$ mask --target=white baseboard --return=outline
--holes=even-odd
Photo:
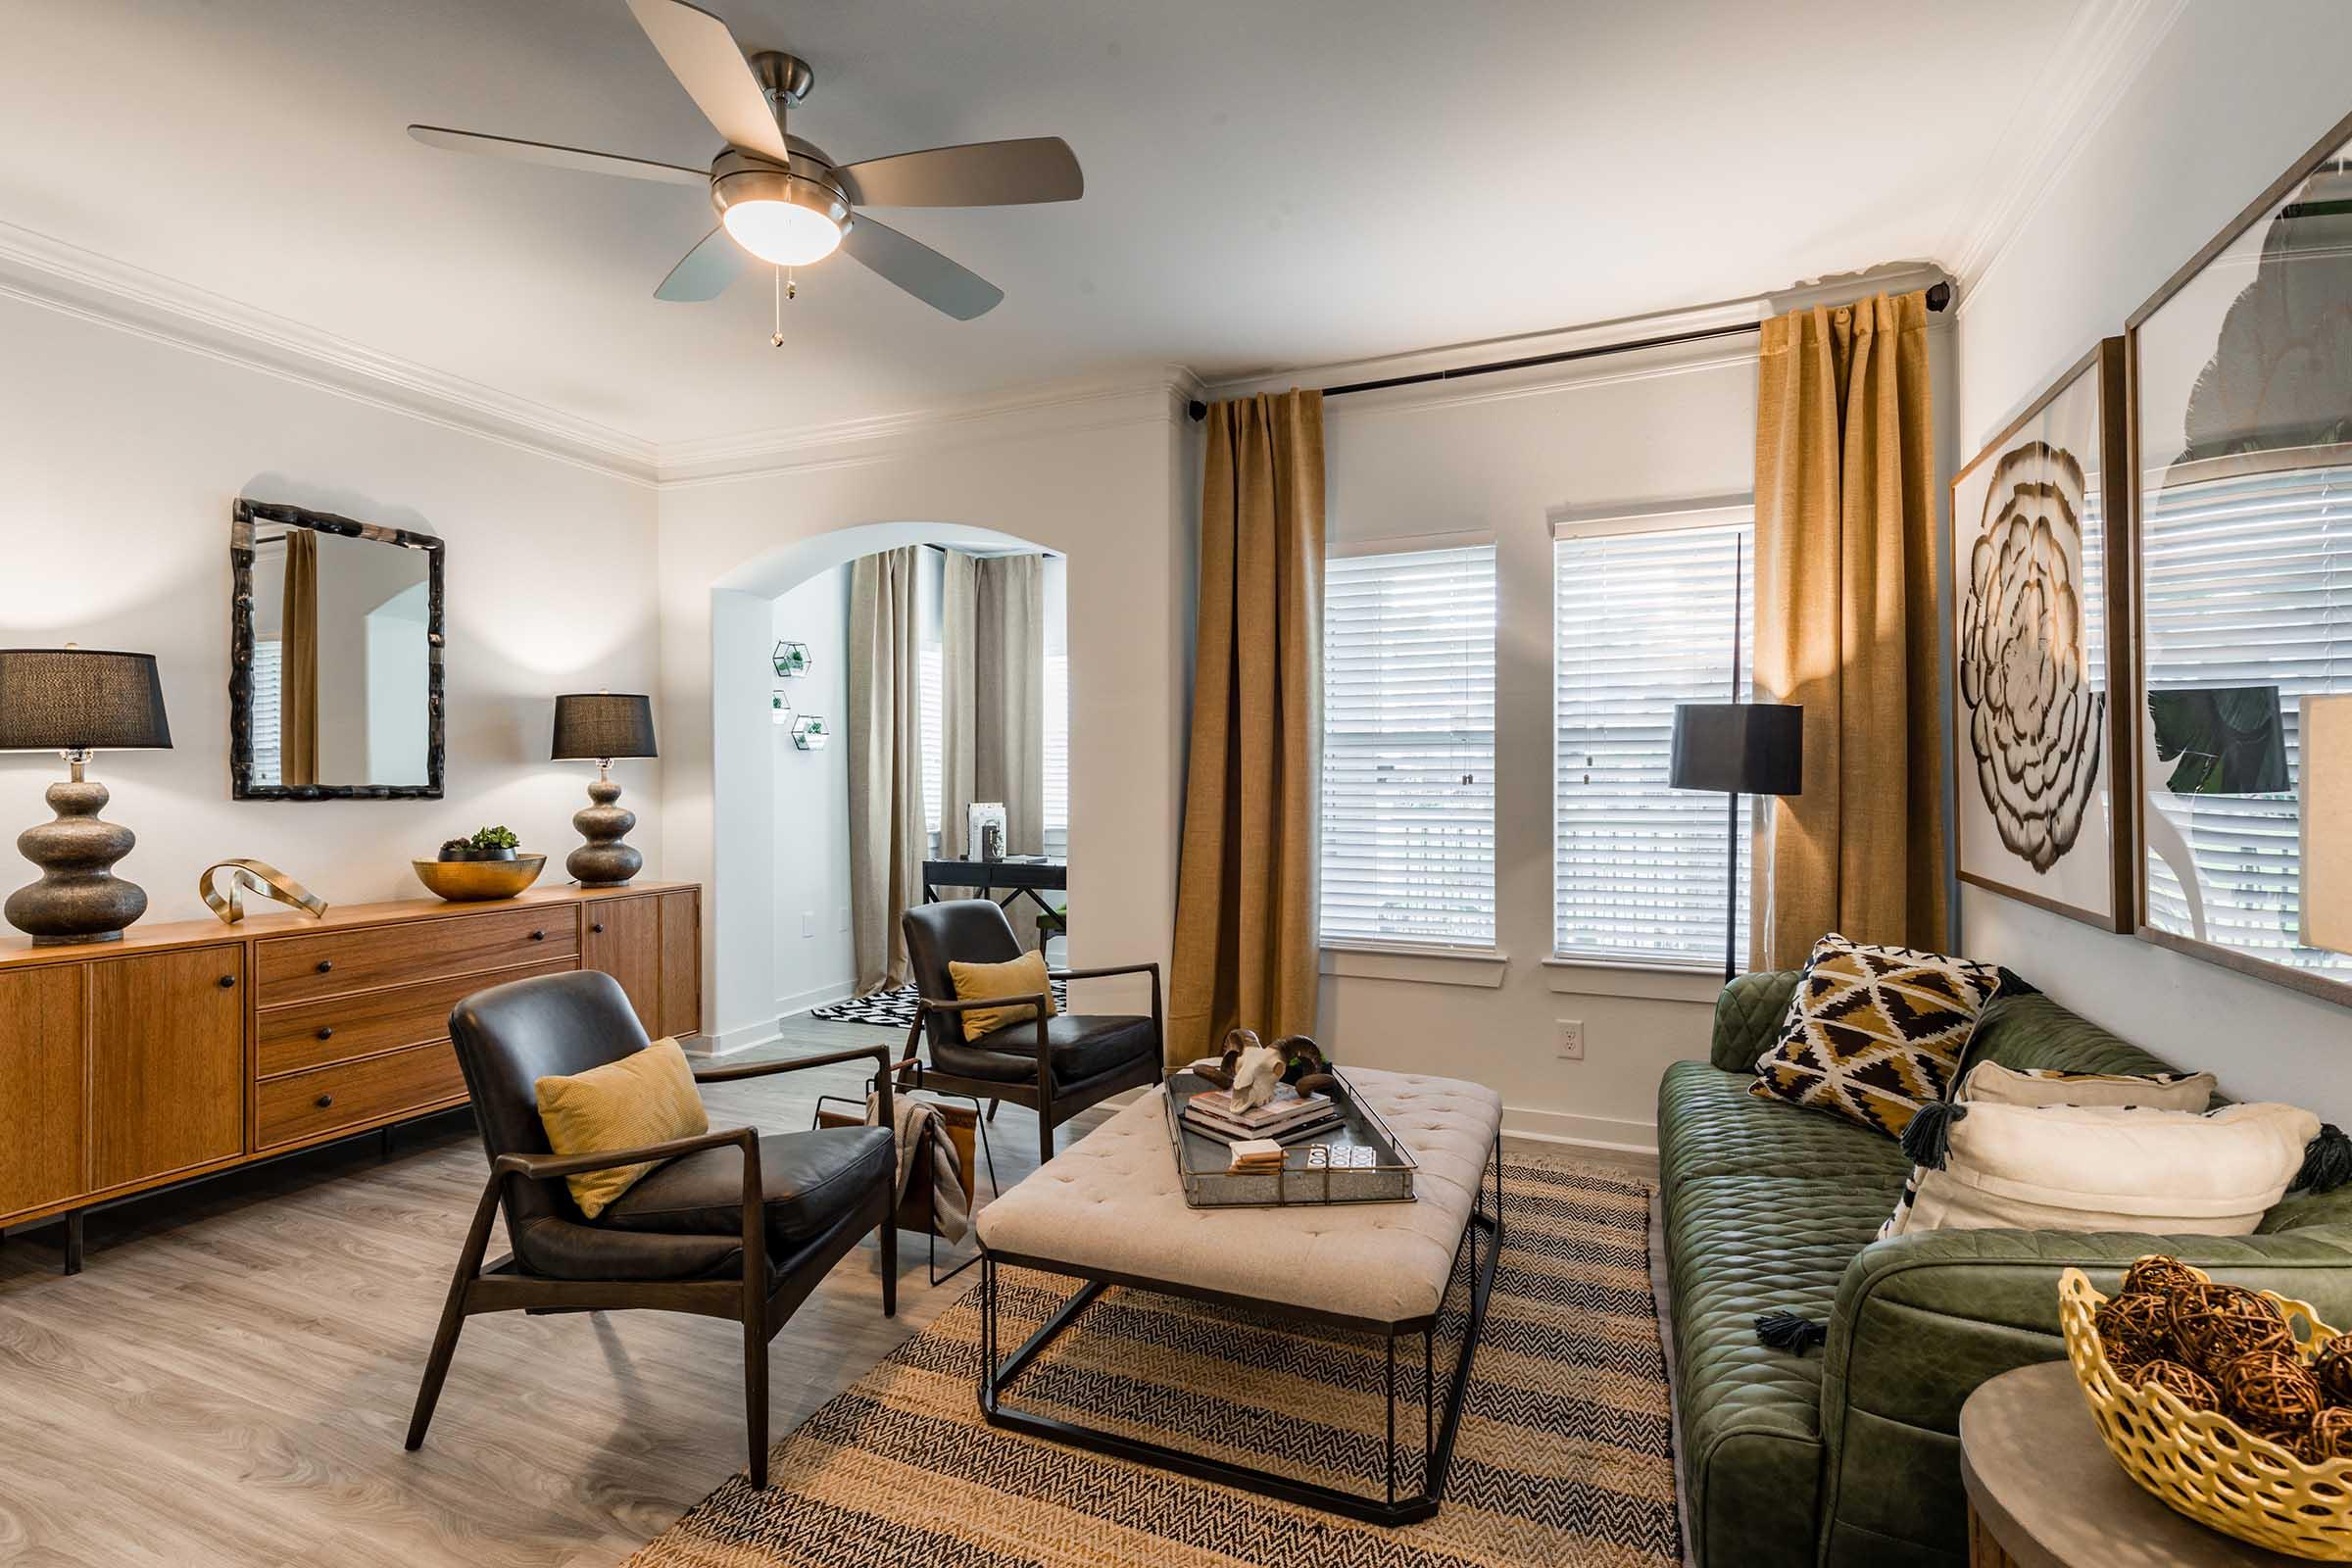
[[[856,994],[856,981],[846,978],[776,999],[774,1006],[780,1017],[805,1012],[818,1006],[828,1005],[849,1000]]]
[[[690,1055],[714,1056],[731,1054],[778,1043],[781,1038],[774,1019],[770,1019],[697,1037],[699,1044],[688,1052]]]
[[[1502,1130],[1506,1136],[1572,1147],[1581,1147],[1619,1152],[1653,1154],[1657,1152],[1656,1125],[1652,1122],[1594,1117],[1505,1105]]]

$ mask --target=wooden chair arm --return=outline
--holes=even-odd
[[[879,1071],[888,1072],[892,1067],[886,1047],[874,1046],[851,1049],[808,1056],[740,1064],[694,1068],[693,1075],[697,1083],[723,1083],[868,1058],[876,1060]]]
[[[564,1156],[511,1152],[500,1155],[493,1165],[493,1176],[517,1175],[533,1179],[555,1179],[631,1164],[662,1161],[728,1145],[742,1146],[749,1154],[756,1152],[758,1136],[756,1129],[744,1127],[627,1149]]]

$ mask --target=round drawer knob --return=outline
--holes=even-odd
[[[545,934],[544,930],[534,930],[530,932],[530,940],[535,942],[545,940]]]
[[[236,985],[235,975],[223,975],[219,978],[219,986],[222,989],[231,989]]]
[[[601,922],[591,923],[590,930],[592,934],[602,934],[605,930],[605,925]]]
[[[333,1102],[333,1097],[329,1094],[322,1094],[317,1097],[315,1103],[318,1108],[326,1108],[331,1106]]]
[[[321,1041],[331,1040],[335,1032],[331,1026],[324,1026],[317,1030],[317,1038]]]
[[[316,965],[317,972],[322,974],[331,972],[334,966],[332,960],[321,959]]]

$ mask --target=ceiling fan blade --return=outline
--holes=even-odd
[[[849,179],[852,198],[862,204],[889,206],[995,206],[1076,200],[1084,194],[1083,172],[1070,147],[1059,137],[1041,137],[952,146],[874,159],[841,168],[836,172]]]
[[[1003,291],[968,270],[906,235],[858,213],[842,240],[842,250],[900,288],[958,320],[970,320],[993,309],[1004,298]]]
[[[788,150],[765,93],[731,32],[720,19],[682,0],[628,0],[630,10],[673,74],[710,122],[730,144],[781,162],[788,162]]]
[[[710,301],[724,292],[751,265],[751,257],[720,227],[715,227],[674,267],[655,292],[657,298],[670,302],[692,303]]]
[[[421,144],[449,151],[478,154],[570,170],[708,188],[710,177],[708,171],[533,141],[413,123],[408,128],[410,135]]]

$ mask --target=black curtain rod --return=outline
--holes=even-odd
[[[1515,370],[1760,331],[1760,322],[1748,322],[1510,360],[1338,385],[1321,389],[1324,398]],[[1927,309],[1938,313],[1946,308],[1951,298],[1951,286],[1939,281],[1926,290]],[[1196,421],[1204,419],[1209,406],[1197,400],[1188,404],[1189,416]]]

